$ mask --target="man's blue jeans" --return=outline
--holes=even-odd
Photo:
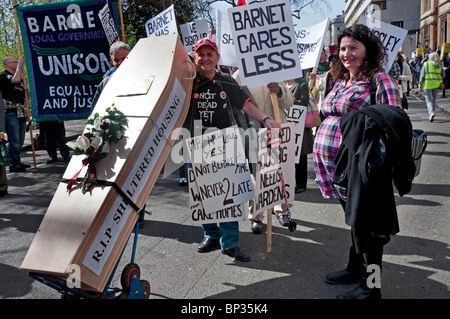
[[[203,224],[201,225],[204,232],[204,238],[220,239],[220,245],[223,250],[227,250],[239,246],[239,225],[237,221],[232,222],[225,222],[217,224],[216,223],[208,224]]]
[[[8,144],[9,150],[12,160],[11,164],[9,166],[10,171],[14,170],[21,167],[22,163],[20,158],[20,154],[25,138],[26,124],[26,120],[24,117],[18,118],[16,112],[10,112],[5,114],[5,126],[8,140]]]

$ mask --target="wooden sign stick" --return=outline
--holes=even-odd
[[[27,87],[27,75],[25,66],[24,65],[23,74],[23,79],[25,95],[25,101],[27,112],[27,125],[29,129],[32,151],[33,158],[34,168],[37,168],[36,160],[35,147],[34,139],[33,134],[31,122],[31,114],[30,103],[29,90]],[[19,24],[17,15],[16,2],[17,1],[13,0],[13,5],[15,17],[15,22],[18,38],[18,40],[20,56],[23,56],[23,51],[20,32]]]
[[[269,254],[270,253],[272,249],[272,218],[273,208],[270,208],[267,214],[267,239],[266,250]],[[281,123],[281,119],[277,95],[276,93],[271,93],[271,100],[273,108],[275,120],[279,123]]]

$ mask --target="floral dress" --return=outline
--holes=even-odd
[[[339,126],[340,120],[342,116],[350,112],[359,110],[370,105],[370,81],[355,80],[352,85],[347,87],[345,86],[346,80],[344,79],[335,84],[334,88],[324,99],[321,106],[322,112],[326,117],[319,127],[316,134],[313,150],[314,166],[315,172],[320,190],[325,198],[340,199],[346,199],[346,190],[332,183],[332,178],[334,173],[335,167],[334,159],[341,143],[341,132]],[[399,107],[401,106],[401,101],[397,84],[393,81],[391,77],[385,73],[378,73],[376,76],[376,104],[387,104]]]

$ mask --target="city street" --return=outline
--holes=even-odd
[[[280,226],[277,219],[273,217],[272,252],[266,252],[266,233],[255,235],[251,233],[249,220],[240,222],[240,248],[252,258],[250,262],[238,262],[218,251],[201,254],[197,252],[197,245],[203,238],[201,228],[191,224],[188,209],[189,198],[188,187],[179,185],[177,171],[165,179],[159,178],[147,202],[147,209],[153,213],[145,217],[145,225],[139,232],[135,261],[141,269],[141,278],[150,281],[152,299],[233,299],[243,302],[265,299],[333,299],[339,294],[352,289],[354,285],[328,285],[323,278],[329,272],[342,269],[346,265],[350,243],[350,229],[344,222],[344,214],[338,201],[323,199],[314,178],[312,155],[308,157],[309,180],[306,192],[296,194],[291,214],[298,227],[294,232]],[[411,192],[403,197],[396,196],[400,227],[400,231],[385,248],[381,287],[383,299],[450,299],[450,173],[450,117],[443,109],[437,110],[434,122],[429,122],[424,101],[411,93],[407,112],[415,128],[424,130],[428,136],[428,146],[423,157],[420,175],[416,178]],[[60,295],[57,291],[29,277],[26,272],[19,269],[55,191],[67,164],[63,162],[48,164],[46,150],[36,150],[37,169],[33,167],[32,151],[28,146],[22,154],[24,163],[32,165],[25,173],[8,173],[9,195],[0,198],[0,299],[59,299]],[[112,283],[120,287],[120,272],[130,260],[133,240],[129,240]],[[73,139],[84,129],[83,121],[66,121],[67,136]],[[438,98],[438,104],[445,109],[449,109],[450,99]]]

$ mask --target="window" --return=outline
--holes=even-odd
[[[403,28],[403,21],[395,21],[391,22],[391,24],[400,28]]]
[[[422,0],[421,2],[422,14],[430,10],[431,10],[431,1],[429,0]]]
[[[386,8],[386,0],[381,0],[383,1],[374,1],[373,4],[378,6],[380,10],[385,10]]]

